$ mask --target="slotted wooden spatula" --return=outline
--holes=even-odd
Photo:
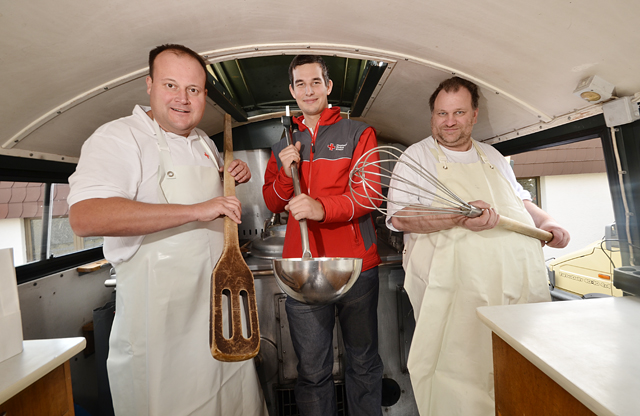
[[[258,315],[253,274],[245,262],[240,250],[237,224],[225,216],[224,223],[224,245],[222,254],[212,273],[212,284],[210,330],[210,344],[212,356],[219,361],[231,362],[247,360],[252,358],[258,354],[260,345],[260,339]],[[235,196],[235,180],[227,170],[233,159],[233,149],[231,129],[231,117],[225,113],[224,122],[224,196]],[[229,322],[229,338],[224,337],[223,326],[223,297],[227,297],[227,303]],[[248,338],[243,335],[243,325],[246,326]],[[242,308],[245,312],[245,316],[248,323],[242,319]]]

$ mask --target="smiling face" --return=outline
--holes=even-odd
[[[435,100],[431,117],[431,122],[432,136],[437,140],[439,144],[451,150],[460,151],[465,151],[471,149],[471,135],[473,126],[477,121],[478,109],[473,110],[471,94],[465,87],[460,87],[457,92],[441,90]]]
[[[147,92],[150,96],[151,114],[163,130],[187,137],[190,133],[200,122],[204,113],[206,95],[207,91],[205,87],[206,75],[204,70],[197,60],[185,54],[177,55],[173,50],[168,50],[159,54],[154,61],[153,78],[149,75],[146,80],[147,86]]]
[[[328,85],[325,82],[320,64],[316,63],[311,63],[295,67],[292,72],[293,76],[293,85],[289,86],[291,94],[302,111],[306,119],[318,118],[323,110],[328,107],[328,96],[331,92],[332,88],[332,82],[330,79]]]

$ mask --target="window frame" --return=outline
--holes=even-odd
[[[523,184],[519,181],[530,180],[534,180],[535,182],[535,188],[536,196],[531,196],[537,200],[538,201],[534,202],[538,207],[542,208],[541,187],[540,180],[540,176],[534,176],[532,177],[520,177],[515,179],[520,183],[521,187],[522,185]]]
[[[16,182],[37,182],[44,183],[49,187],[56,183],[68,184],[68,178],[75,170],[77,164],[73,163],[0,155],[0,180]],[[15,267],[16,271],[17,283],[22,284],[56,273],[70,269],[105,258],[101,247],[95,247],[68,254],[36,261]],[[45,204],[49,205],[50,201],[45,200]]]

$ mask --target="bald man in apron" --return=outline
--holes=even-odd
[[[70,222],[77,235],[84,236],[105,236],[104,254],[117,271],[116,314],[110,338],[110,348],[107,366],[115,414],[119,416],[224,416],[267,415],[266,407],[253,361],[226,363],[216,361],[211,354],[209,344],[209,326],[211,273],[221,254],[223,243],[223,216],[240,223],[241,205],[235,197],[224,197],[220,173],[222,165],[221,158],[211,140],[196,127],[204,115],[206,70],[204,61],[193,51],[181,45],[163,45],[150,52],[150,74],[146,79],[151,107],[136,106],[131,116],[116,120],[101,127],[84,144],[76,173],[70,177]],[[228,169],[239,184],[252,178],[246,163],[235,160]]]
[[[549,301],[550,297],[541,243],[537,240],[496,227],[500,215],[552,232],[553,238],[548,246],[562,248],[568,244],[570,235],[547,214],[530,201],[530,196],[517,183],[509,165],[495,148],[472,140],[471,134],[478,112],[478,92],[476,84],[456,77],[442,82],[430,99],[432,136],[412,146],[405,152],[462,199],[484,210],[481,216],[474,218],[448,214],[419,217],[404,217],[401,208],[390,203],[387,224],[393,230],[406,232],[403,264],[406,273],[405,285],[417,321],[408,361],[408,367],[419,411],[422,416],[455,416],[494,415],[493,371],[490,330],[477,319],[475,309],[480,306]],[[389,200],[425,205],[432,205],[432,200],[427,196],[407,196],[402,190],[403,184],[391,183]],[[429,187],[398,163],[395,173],[423,186]]]

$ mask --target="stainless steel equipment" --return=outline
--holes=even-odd
[[[252,240],[260,236],[264,231],[264,225],[270,218],[272,214],[266,206],[262,196],[262,187],[264,183],[264,173],[271,154],[270,149],[253,149],[249,150],[234,150],[234,158],[245,161],[249,166],[252,173],[252,177],[250,181],[236,187],[236,195],[242,204],[242,215],[241,219],[242,223],[238,225],[239,237],[240,241]]]
[[[280,214],[273,214],[271,218],[267,221],[265,221],[260,238],[254,238],[251,243],[250,254],[256,257],[267,259],[274,259],[281,258],[283,250],[285,234],[286,234],[286,224],[280,224]]]

